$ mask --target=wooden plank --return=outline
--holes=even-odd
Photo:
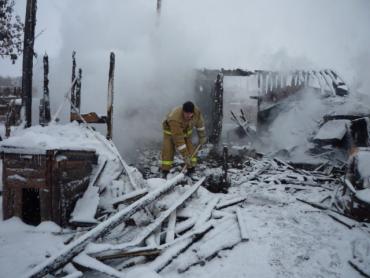
[[[179,222],[176,224],[175,233],[178,234],[190,229],[191,228],[195,225],[196,221],[197,221],[195,217],[193,217],[181,222]]]
[[[173,205],[165,211],[161,213],[159,217],[155,219],[155,221],[143,228],[134,240],[130,241],[131,242],[115,245],[110,245],[104,244],[98,253],[109,251],[116,251],[114,250],[120,251],[140,244],[155,230],[163,223],[163,221],[167,219],[172,213],[174,211],[180,206],[197,191],[201,184],[204,182],[205,178],[202,178],[179,198]],[[99,256],[101,255],[96,253],[92,254],[89,254],[95,256]],[[143,197],[143,199],[145,198],[147,197]]]
[[[242,241],[248,241],[249,239],[249,237],[246,228],[246,224],[243,218],[243,216],[240,208],[238,206],[235,211],[237,218],[239,228]]]
[[[131,203],[141,198],[147,194],[148,193],[148,189],[144,188],[146,189],[141,189],[133,191],[115,199],[114,198],[113,204],[112,202],[114,208],[116,208],[121,204],[126,204]]]
[[[86,245],[97,238],[102,237],[118,225],[130,217],[135,213],[175,187],[177,183],[181,181],[184,177],[184,174],[179,174],[172,179],[167,181],[164,185],[154,191],[149,193],[148,195],[132,204],[126,208],[120,211],[88,232],[66,246],[57,253],[33,268],[24,277],[42,277],[47,274],[49,274],[68,263],[71,259],[83,251]]]
[[[106,274],[112,277],[122,278],[124,274],[109,266],[83,253],[75,257],[73,260],[74,263],[79,265],[80,266]]]
[[[193,233],[189,236],[185,236],[182,238],[170,243],[170,245],[162,246],[164,250],[163,254],[155,259],[154,261],[149,264],[149,267],[157,272],[161,271],[182,253],[186,251],[191,245],[200,240],[210,231],[215,227],[210,223],[208,223],[203,226],[199,228]]]
[[[27,179],[27,178],[36,179],[41,178],[45,178],[46,170],[45,168],[34,169],[32,168],[12,168],[8,167],[7,170],[7,177],[15,175],[19,175]]]
[[[203,225],[207,220],[211,218],[212,212],[212,211],[216,206],[220,200],[220,197],[217,196],[209,200],[209,201],[206,207],[203,211],[198,217],[196,222],[194,226],[194,228],[197,228]]]
[[[128,257],[147,256],[156,256],[160,254],[161,253],[161,249],[150,247],[141,247],[137,248],[133,248],[128,250],[125,250],[112,254],[97,256],[95,258],[100,261],[105,260],[110,260],[115,259]]]
[[[238,204],[245,201],[248,198],[246,197],[236,197],[238,198],[234,198],[230,200],[227,200],[217,205],[215,208],[219,210],[224,208]]]
[[[169,243],[173,241],[175,237],[175,233],[176,217],[177,219],[176,212],[176,211],[177,210],[173,211],[169,217],[168,225],[166,233],[166,237],[165,242],[168,243]]]
[[[22,180],[12,179],[10,175],[10,178],[9,176],[5,178],[5,184],[11,188],[39,188],[37,189],[45,188],[47,187],[46,182],[47,181],[43,178],[37,179],[28,179]]]
[[[82,123],[85,121],[86,123],[90,123],[103,124],[107,123],[107,117],[105,116],[99,116],[94,112],[90,112],[86,114],[83,114],[79,115],[76,113],[72,112],[71,115],[71,119],[72,121],[76,121],[80,123]],[[81,118],[82,116],[83,120]]]

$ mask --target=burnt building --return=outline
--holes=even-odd
[[[62,226],[67,226],[70,215],[78,198],[81,197],[88,186],[90,177],[93,167],[97,162],[97,156],[94,150],[44,149],[46,150],[39,150],[23,148],[3,147],[1,148],[3,163],[3,218],[6,219],[16,216],[20,217],[25,223],[36,225],[42,221],[53,221]]]

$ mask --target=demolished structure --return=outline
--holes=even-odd
[[[195,99],[204,112],[210,141],[199,153],[200,164],[192,178],[184,176],[181,160],[175,158],[175,164],[167,180],[158,178],[158,150],[142,150],[135,167],[127,165],[112,142],[87,126],[88,122],[73,100],[71,119],[80,118],[81,125],[73,122],[66,125],[52,124],[17,131],[1,144],[3,155],[3,217],[17,216],[35,225],[45,220],[51,220],[61,225],[54,233],[63,243],[46,258],[42,255],[32,258],[32,267],[24,266],[16,273],[25,277],[42,277],[51,273],[57,277],[104,274],[114,277],[123,277],[143,267],[142,276],[159,275],[175,278],[185,272],[194,277],[217,260],[225,260],[235,252],[252,263],[250,256],[244,254],[257,250],[256,245],[267,249],[271,253],[262,260],[273,273],[279,273],[280,277],[292,276],[310,277],[324,273],[333,273],[339,277],[346,277],[355,270],[366,275],[370,274],[369,242],[369,193],[368,122],[366,113],[356,115],[334,113],[349,93],[347,86],[334,71],[296,71],[287,73],[235,70],[203,70],[198,72],[195,88]],[[308,94],[316,94],[327,106],[318,122],[305,132],[300,144],[281,149],[269,149],[273,124]],[[322,262],[321,245],[327,242],[334,246],[343,238],[347,239],[338,247],[332,247],[330,256]],[[245,83],[250,87],[247,97],[240,98],[236,91],[241,88],[243,93]],[[17,163],[24,163],[26,171],[22,171]],[[30,216],[30,204],[36,207]],[[311,235],[322,234],[318,240]],[[16,274],[10,268],[6,274]]]

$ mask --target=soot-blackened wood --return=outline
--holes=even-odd
[[[107,116],[107,139],[111,141],[113,134],[112,127],[113,129],[113,94],[114,76],[115,60],[115,56],[113,52],[111,52],[110,57],[109,77],[108,84],[108,97]]]
[[[219,142],[222,130],[223,108],[223,74],[219,73],[215,82],[212,97],[213,104],[212,107],[212,128],[210,138],[210,142],[214,144],[216,144]]]
[[[27,0],[24,33],[23,60],[22,77],[22,91],[25,105],[25,109],[26,127],[30,127],[32,124],[32,87],[33,65],[34,46],[35,34],[36,17],[37,5],[37,0]]]
[[[80,112],[81,100],[81,88],[82,74],[82,70],[83,69],[79,68],[77,81],[76,81],[75,98],[75,106],[78,111],[79,112]]]
[[[73,85],[71,88],[71,94],[70,101],[71,99],[70,117],[70,121],[73,121],[74,108],[76,101],[76,95],[75,90],[76,92],[76,88],[77,80],[75,83],[76,75],[76,59],[75,57],[76,53],[74,50],[72,53],[72,76],[71,78]]]
[[[223,163],[222,170],[223,168],[222,182],[221,182],[223,186],[227,186],[228,184],[227,179],[228,163],[228,148],[229,147],[225,146],[223,148]]]
[[[50,109],[49,88],[49,81],[48,77],[49,69],[49,62],[47,54],[45,54],[43,58],[44,79],[43,90],[43,97],[40,101],[40,105],[39,110],[40,114],[39,115],[39,124],[42,126],[47,126],[51,119]]]

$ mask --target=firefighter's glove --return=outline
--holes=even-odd
[[[199,144],[202,145],[206,144],[207,142],[207,137],[205,136],[201,137],[199,139]]]
[[[185,164],[187,169],[189,169],[193,167],[192,165],[190,156],[185,156],[184,158]]]

